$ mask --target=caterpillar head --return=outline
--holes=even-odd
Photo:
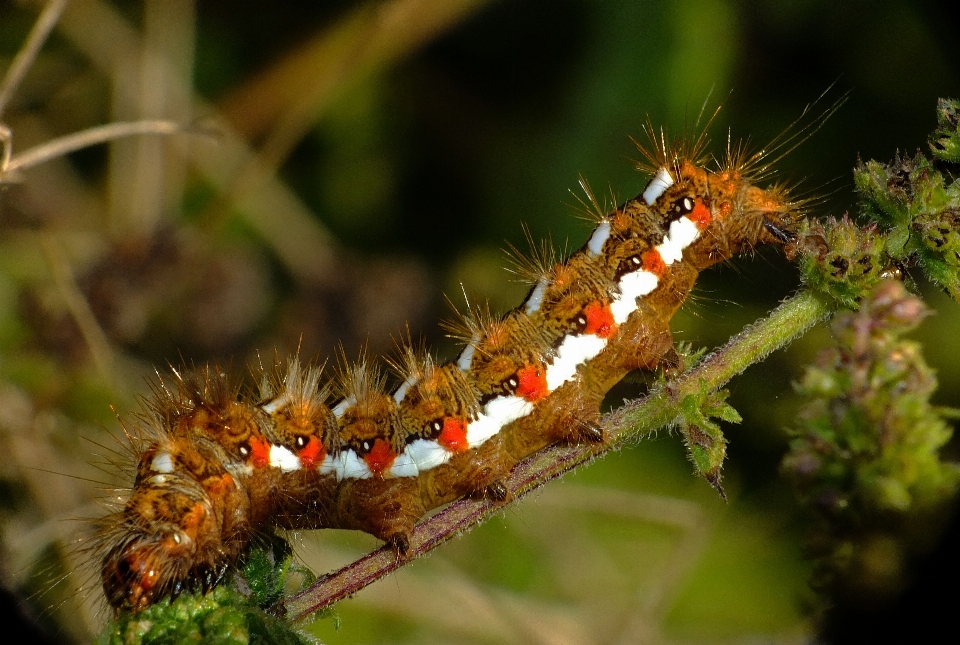
[[[647,142],[634,141],[643,158],[636,166],[653,177],[635,202],[649,206],[664,232],[672,238],[671,227],[683,216],[697,226],[681,225],[677,233],[681,242],[696,240],[692,245],[679,244],[696,267],[702,269],[762,244],[788,245],[793,243],[802,216],[801,207],[813,200],[791,198],[783,184],[762,189],[755,184],[774,175],[776,164],[814,134],[846,100],[845,94],[817,115],[813,110],[830,89],[805,108],[797,118],[764,146],[756,150],[746,141],[737,141],[728,135],[725,154],[720,161],[705,152],[709,141],[707,133],[720,108],[708,115],[702,130],[699,125],[705,114],[702,108],[694,127],[694,133],[672,141],[664,128],[655,129],[649,119],[644,127]],[[707,170],[708,161],[717,170]]]
[[[790,198],[782,187],[762,189],[754,185],[742,170],[732,165],[711,172],[689,161],[681,161],[672,169],[662,168],[650,183],[644,197],[655,193],[650,190],[657,187],[661,192],[654,197],[650,206],[664,229],[674,235],[673,228],[688,229],[692,232],[682,250],[699,270],[763,244],[788,244],[793,241],[796,229],[802,217],[798,204]]]
[[[249,531],[245,519],[249,505],[246,495],[236,481],[204,447],[173,441],[153,446],[144,452],[140,461],[134,491],[121,511],[101,519],[96,548],[103,550],[101,577],[107,601],[115,608],[139,611],[164,598],[174,598],[184,591],[208,590],[217,584],[227,568],[227,563],[234,560],[249,543]]]

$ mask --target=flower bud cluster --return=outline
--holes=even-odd
[[[938,127],[931,136],[930,144],[935,160],[931,161],[918,151],[914,157],[897,155],[889,164],[872,161],[858,163],[854,171],[855,185],[861,196],[864,215],[881,224],[886,238],[886,252],[894,263],[901,266],[920,265],[927,275],[955,299],[960,301],[960,183],[940,172],[945,163],[960,163],[960,102],[941,99],[938,105]]]
[[[801,268],[805,285],[828,296],[846,308],[856,308],[859,302],[881,278],[889,261],[884,252],[884,241],[874,225],[860,227],[845,215],[842,219],[829,218],[823,221],[808,220],[798,238],[798,246],[802,255]]]

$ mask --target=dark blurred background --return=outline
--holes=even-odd
[[[816,199],[815,215],[857,215],[850,171],[859,158],[884,160],[925,147],[939,97],[960,97],[960,27],[949,2],[486,0],[298,3],[74,0],[2,117],[13,132],[14,153],[57,136],[118,119],[167,118],[218,133],[132,139],[83,151],[8,179],[0,195],[0,450],[1,571],[4,585],[24,598],[45,588],[44,579],[80,564],[65,547],[78,527],[65,518],[96,515],[97,489],[129,481],[88,467],[118,428],[109,406],[128,415],[154,366],[217,360],[243,375],[246,365],[298,350],[307,358],[330,358],[340,342],[351,357],[366,343],[374,354],[389,353],[405,324],[446,359],[456,350],[437,324],[466,293],[502,311],[517,305],[526,288],[503,270],[505,245],[527,248],[522,226],[561,249],[580,247],[590,227],[578,214],[579,175],[609,204],[637,195],[647,180],[632,167],[645,119],[677,136],[696,131],[698,115],[723,105],[709,132],[719,156],[729,135],[761,149],[822,95],[813,115],[849,96],[821,130],[779,163],[777,179]],[[946,620],[955,594],[931,591],[956,569],[957,528],[947,518],[877,556],[876,579],[863,582],[861,596],[841,599],[818,636],[808,620],[810,606],[796,505],[776,471],[796,409],[791,384],[829,335],[821,328],[731,384],[732,400],[746,421],[727,430],[731,444],[725,474],[729,505],[693,476],[678,439],[667,432],[581,472],[339,608],[340,632],[326,619],[316,629],[327,642],[810,641],[910,635],[917,624]],[[798,287],[797,271],[776,254],[763,252],[709,272],[673,325],[677,339],[708,347],[719,345]],[[960,365],[956,306],[921,282],[917,286],[938,313],[918,333],[941,380],[940,403],[957,405]],[[89,638],[96,612],[77,607],[73,580],[25,603],[60,640]],[[40,11],[42,2],[0,2],[0,69],[6,69]],[[360,536],[304,536],[304,559],[322,571],[374,545]],[[617,396],[633,395],[644,385],[634,378]]]

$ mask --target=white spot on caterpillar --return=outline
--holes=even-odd
[[[670,239],[676,244],[684,249],[692,244],[699,237],[699,229],[694,221],[686,217],[682,217],[672,223],[670,229]]]
[[[475,341],[473,341],[465,346],[457,360],[457,365],[460,370],[464,372],[469,371],[476,348]]]
[[[149,478],[149,482],[154,485],[159,486],[164,485],[167,481],[167,476],[160,474],[162,475],[155,475]]]
[[[268,401],[267,401],[260,406],[266,413],[272,415],[287,405],[289,401],[288,395],[286,393],[275,397]]]
[[[662,244],[657,247],[665,264],[669,266],[674,262],[682,259],[683,250],[698,238],[699,230],[694,222],[686,217],[682,217],[671,223],[669,234]]]
[[[499,420],[482,413],[467,425],[466,432],[467,442],[470,448],[478,447],[495,435],[499,432],[503,425]]]
[[[269,454],[271,467],[279,468],[282,472],[292,472],[300,469],[301,465],[300,461],[297,455],[284,446],[275,445],[271,445]]]
[[[521,397],[514,395],[495,397],[484,406],[484,413],[494,418],[501,420],[502,427],[530,414],[534,408],[534,404]]]
[[[498,433],[502,428],[516,420],[528,415],[534,410],[534,404],[521,397],[514,395],[496,397],[488,402],[477,419],[469,423],[466,430],[468,444],[471,448],[478,447]]]
[[[356,398],[352,395],[345,398],[338,403],[332,410],[333,413],[337,419],[341,418],[346,410],[350,407],[356,403]]]
[[[567,382],[575,378],[578,366],[597,356],[607,346],[607,340],[593,334],[584,334],[580,335],[568,335],[557,349],[557,353],[552,364],[547,368],[546,379],[548,390],[552,392]]]
[[[415,477],[419,475],[419,470],[418,465],[405,449],[404,452],[398,455],[385,475],[391,477]]]
[[[534,288],[526,302],[526,314],[531,315],[537,312],[540,308],[542,304],[544,295],[549,283],[549,279],[545,276],[540,278],[535,288]]]
[[[336,468],[336,473],[338,480],[349,479],[366,479],[372,477],[372,473],[364,460],[352,450],[346,449],[341,452],[339,458],[339,463]]]
[[[228,462],[226,465],[228,472],[235,477],[248,477],[253,474],[254,469],[252,465],[248,463],[242,463]]]
[[[656,288],[658,281],[656,274],[643,270],[625,274],[618,284],[620,293],[612,302],[610,308],[615,322],[619,325],[624,323],[637,308],[636,299],[652,292]]]
[[[403,455],[408,455],[414,462],[420,471],[425,471],[441,465],[449,461],[453,454],[436,441],[423,439],[416,439],[408,444]]]
[[[157,453],[153,460],[151,462],[151,469],[156,472],[160,473],[169,474],[174,472],[175,468],[174,462],[171,454],[165,450]]]
[[[411,376],[404,381],[393,394],[394,399],[397,404],[401,403],[405,397],[410,387],[412,387],[417,384],[418,380],[416,377]]]
[[[339,480],[341,478],[338,473],[338,467],[341,462],[339,456],[334,457],[328,453],[317,469],[320,475],[336,474]]]
[[[608,220],[603,220],[594,230],[587,244],[588,253],[590,257],[597,257],[602,253],[603,247],[610,235],[611,225]]]
[[[665,167],[661,167],[647,185],[641,196],[647,205],[652,205],[664,192],[668,188],[674,184],[674,180],[667,169]]]

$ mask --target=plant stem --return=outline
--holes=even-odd
[[[123,137],[149,135],[171,135],[189,131],[176,122],[165,120],[144,120],[132,122],[116,122],[94,127],[51,140],[12,157],[4,167],[0,168],[1,172],[11,172],[27,169],[55,158],[95,145],[108,142]]]
[[[680,404],[686,396],[700,392],[704,383],[711,392],[721,387],[731,378],[778,349],[784,347],[831,313],[831,306],[811,293],[805,290],[784,302],[764,319],[748,327],[693,369],[647,395],[612,412],[602,420],[606,440],[600,445],[554,445],[522,461],[512,472],[506,483],[513,502],[546,483],[623,445],[676,421],[682,415]],[[287,600],[280,609],[293,619],[302,619],[356,592],[493,515],[503,512],[504,504],[483,500],[465,498],[457,501],[417,525],[414,529],[408,554],[399,559],[390,547],[385,546],[328,575],[322,577],[310,588]]]
[[[15,91],[34,62],[39,51],[57,22],[65,7],[67,0],[49,0],[34,25],[26,41],[17,54],[0,84],[0,115],[1,117]]]
[[[784,302],[765,318],[748,327],[728,341],[726,345],[709,356],[693,369],[643,398],[628,404],[610,413],[604,420],[604,430],[610,435],[614,448],[621,442],[643,436],[680,418],[680,403],[686,396],[698,394],[704,382],[710,391],[714,391],[751,365],[761,361],[774,351],[786,346],[829,315],[832,310],[829,304],[808,291],[803,291]]]

